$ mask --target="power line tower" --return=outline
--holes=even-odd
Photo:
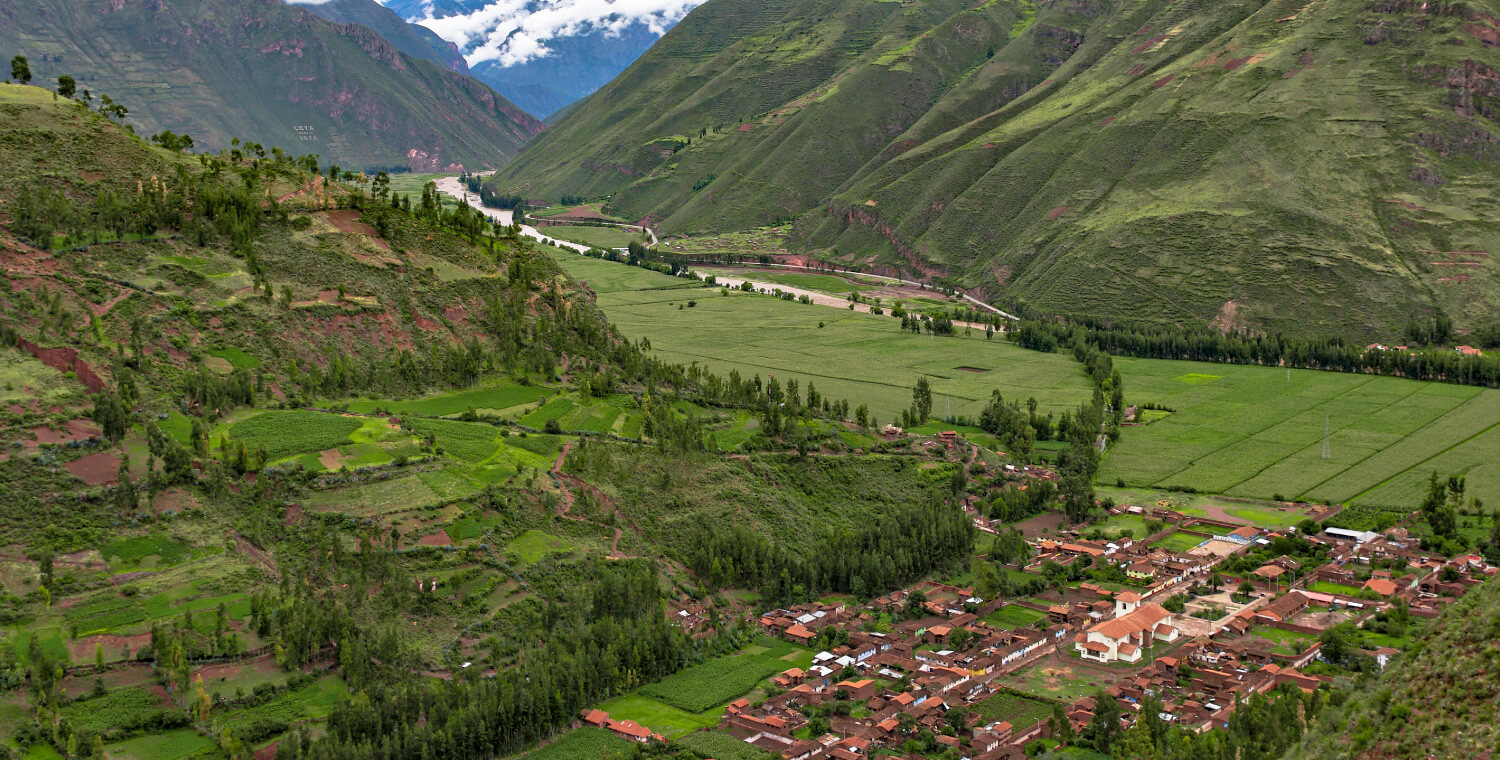
[[[1331,459],[1330,424],[1330,417],[1325,414],[1325,432],[1322,451],[1322,459],[1326,460]]]

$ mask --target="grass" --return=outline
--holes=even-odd
[[[1317,636],[1268,626],[1256,626],[1250,630],[1250,634],[1265,639],[1274,643],[1272,651],[1283,655],[1295,655],[1304,652],[1311,643],[1317,640]]]
[[[1334,582],[1318,580],[1308,583],[1307,588],[1311,591],[1330,594],[1338,594],[1347,596],[1358,597],[1361,593],[1362,589],[1351,585]]]
[[[1046,617],[1045,613],[1016,605],[1006,605],[981,618],[986,623],[997,628],[1006,629],[1011,629],[1027,627]]]
[[[610,714],[612,718],[632,720],[661,734],[670,740],[717,724],[722,713],[722,706],[709,708],[697,713],[689,712],[656,699],[636,694],[630,694],[603,703],[599,707]]]
[[[112,566],[127,567],[136,567],[145,559],[152,556],[158,557],[158,568],[178,564],[192,555],[192,549],[187,545],[162,535],[149,535],[118,540],[101,547],[101,554]]]
[[[260,366],[261,362],[259,358],[246,353],[238,348],[208,350],[208,355],[223,359],[236,369],[254,369]]]
[[[1095,695],[1100,687],[1100,678],[1098,674],[1077,664],[1059,665],[1048,658],[1016,674],[1007,680],[1007,685],[1026,693],[1070,702],[1082,697]]]
[[[1500,454],[1500,391],[1389,378],[1327,372],[1121,358],[1116,361],[1133,400],[1160,402],[1178,411],[1148,426],[1129,428],[1101,463],[1099,482],[1111,483],[1118,479],[1136,487],[1190,487],[1200,491],[1268,499],[1277,498],[1410,508],[1420,501],[1429,472],[1467,472],[1470,491],[1485,499],[1500,498],[1500,468],[1491,465]],[[1300,518],[1293,513],[1239,505],[1227,507],[1231,516],[1263,527],[1283,527]],[[1322,458],[1325,423],[1329,429],[1330,459]]]
[[[1176,531],[1162,539],[1155,542],[1151,545],[1173,553],[1183,554],[1196,547],[1207,539],[1180,531]]]
[[[314,492],[306,499],[306,506],[313,511],[343,512],[354,515],[371,516],[410,510],[432,505],[444,500],[418,476],[408,476],[343,488]]]
[[[507,553],[514,552],[518,555],[523,564],[531,564],[536,562],[551,553],[565,553],[573,550],[573,545],[566,539],[533,529],[529,529],[510,543],[506,548]]]
[[[163,733],[140,736],[107,746],[106,750],[110,758],[121,760],[177,760],[213,750],[217,747],[213,741],[200,735],[191,729],[181,729]]]
[[[558,225],[539,228],[540,232],[546,236],[599,248],[608,249],[626,248],[630,242],[642,242],[642,236],[636,232],[614,227],[601,227],[577,225]]]
[[[1090,526],[1090,531],[1098,529],[1111,538],[1118,537],[1128,532],[1135,538],[1144,538],[1147,534],[1145,520],[1139,516],[1127,514],[1113,515],[1103,522]]]
[[[1088,380],[1068,355],[1031,352],[999,339],[919,336],[901,331],[898,319],[783,301],[768,296],[735,292],[722,297],[716,289],[675,290],[682,280],[624,265],[560,252],[554,256],[573,277],[588,282],[599,294],[599,303],[611,320],[631,339],[650,338],[656,356],[669,362],[697,363],[725,376],[735,370],[743,377],[797,379],[804,389],[812,382],[824,396],[868,404],[878,421],[890,422],[911,404],[911,390],[919,377],[927,376],[933,388],[934,414],[977,415],[997,388],[1007,399],[1037,398],[1042,409],[1057,413],[1072,409],[1088,398]],[[957,369],[965,365],[989,368],[980,374]],[[597,274],[608,274],[607,287],[596,285]],[[694,309],[676,309],[690,299],[698,301]]]
[[[712,730],[704,730],[695,732],[674,741],[674,746],[695,752],[701,757],[719,760],[764,760],[775,756],[726,733]]]

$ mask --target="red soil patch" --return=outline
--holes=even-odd
[[[102,647],[107,661],[121,660],[127,648],[132,656],[150,643],[151,637],[149,633],[126,636],[102,635],[73,640],[68,645],[72,661],[79,663],[93,663],[95,644]]]
[[[216,681],[220,682],[244,673],[274,674],[282,670],[274,661],[272,655],[265,654],[254,658],[240,662],[216,664],[205,667],[197,671],[193,678],[202,677],[206,688]]]
[[[268,745],[260,749],[255,751],[254,756],[255,760],[273,760],[276,755],[276,751],[280,740],[272,742]]]
[[[342,462],[343,454],[336,447],[320,452],[319,462],[327,469],[331,471],[340,469]]]
[[[179,513],[198,506],[198,502],[193,495],[179,488],[170,488],[158,494],[152,505],[154,511],[158,514],[163,514],[170,511]]]
[[[1298,59],[1298,63],[1302,65],[1311,65],[1314,61],[1314,52],[1310,50],[1302,53]]]
[[[285,508],[283,521],[285,526],[294,524],[300,520],[303,514],[303,508],[298,504],[288,504]]]
[[[1132,49],[1132,53],[1137,54],[1142,54],[1149,50],[1157,44],[1165,40],[1166,36],[1157,36],[1148,39],[1140,45]]]
[[[467,321],[468,314],[466,310],[462,305],[457,306],[448,306],[444,308],[444,316],[451,322],[458,323]]]
[[[322,290],[317,293],[317,300],[319,303],[332,304],[336,304],[340,302],[339,295],[337,290]]]
[[[1116,117],[1110,116],[1103,119],[1100,125],[1102,127],[1107,126],[1114,121]]]
[[[76,349],[64,347],[54,348],[43,348],[23,338],[18,340],[18,347],[34,356],[48,366],[63,372],[73,372],[79,382],[86,386],[90,391],[99,392],[105,387],[105,383],[80,356]]]
[[[1248,57],[1244,57],[1246,58],[1232,59],[1226,62],[1223,67],[1227,71],[1233,71],[1242,66],[1251,59]]]
[[[442,531],[423,536],[418,540],[417,544],[423,546],[451,546],[453,542],[447,533]]]
[[[69,472],[91,486],[115,483],[120,460],[113,452],[98,452],[67,463],[65,466]]]
[[[436,330],[441,327],[440,323],[434,321],[418,315],[415,319],[415,323],[418,328],[425,331]]]
[[[751,124],[741,124],[738,129],[739,132],[746,132],[751,131],[755,126]]]
[[[1153,82],[1153,88],[1159,88],[1171,82],[1174,78],[1176,74],[1169,74]]]
[[[1049,211],[1046,215],[1046,219],[1051,220],[1055,220],[1066,214],[1071,208],[1067,206],[1059,206]]]
[[[1500,47],[1500,29],[1491,26],[1479,24],[1469,24],[1464,27],[1463,31],[1472,35],[1486,47]]]
[[[65,443],[72,441],[81,441],[96,437],[100,434],[99,428],[90,421],[75,419],[68,422],[65,431],[59,431],[43,426],[32,427],[27,430],[34,435],[36,445]]]

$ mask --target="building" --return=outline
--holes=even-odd
[[[1116,617],[1091,626],[1076,642],[1075,647],[1082,657],[1100,662],[1138,662],[1143,651],[1158,641],[1170,642],[1178,638],[1178,630],[1172,619],[1172,614],[1160,605],[1153,603],[1141,604],[1139,595],[1126,591],[1116,597]]]

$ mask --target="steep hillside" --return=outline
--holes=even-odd
[[[1500,711],[1496,711],[1500,692],[1495,663],[1500,654],[1500,585],[1492,580],[1452,604],[1441,617],[1430,624],[1429,633],[1391,668],[1352,692],[1347,704],[1324,720],[1286,757],[1290,760],[1377,759],[1425,758],[1432,759],[1493,757],[1500,734]]]
[[[669,235],[744,229],[796,219],[791,248],[814,256],[945,278],[1021,310],[1225,324],[1294,332],[1396,338],[1412,314],[1444,309],[1464,328],[1490,322],[1500,307],[1491,254],[1500,253],[1500,109],[1500,8],[1491,0],[1426,5],[1362,0],[1102,3],[1083,0],[1030,3],[772,3],[714,0],[695,11],[620,78],[564,117],[497,176],[497,185],[535,195],[608,195],[620,215],[652,219]]]
[[[406,55],[366,26],[337,24],[276,0],[186,2],[182,0],[43,0],[0,0],[0,50],[28,56],[36,82],[54,82],[59,75],[70,75],[96,96],[106,94],[131,106],[131,121],[146,134],[165,129],[193,135],[200,148],[226,148],[232,138],[308,150],[336,163],[355,168],[479,168],[499,165],[542,125],[476,80]]]
[[[322,17],[341,24],[360,24],[375,31],[402,52],[414,58],[426,59],[458,73],[469,74],[469,68],[458,48],[420,25],[408,23],[393,11],[373,0],[326,0],[325,2],[307,3],[303,7]]]

